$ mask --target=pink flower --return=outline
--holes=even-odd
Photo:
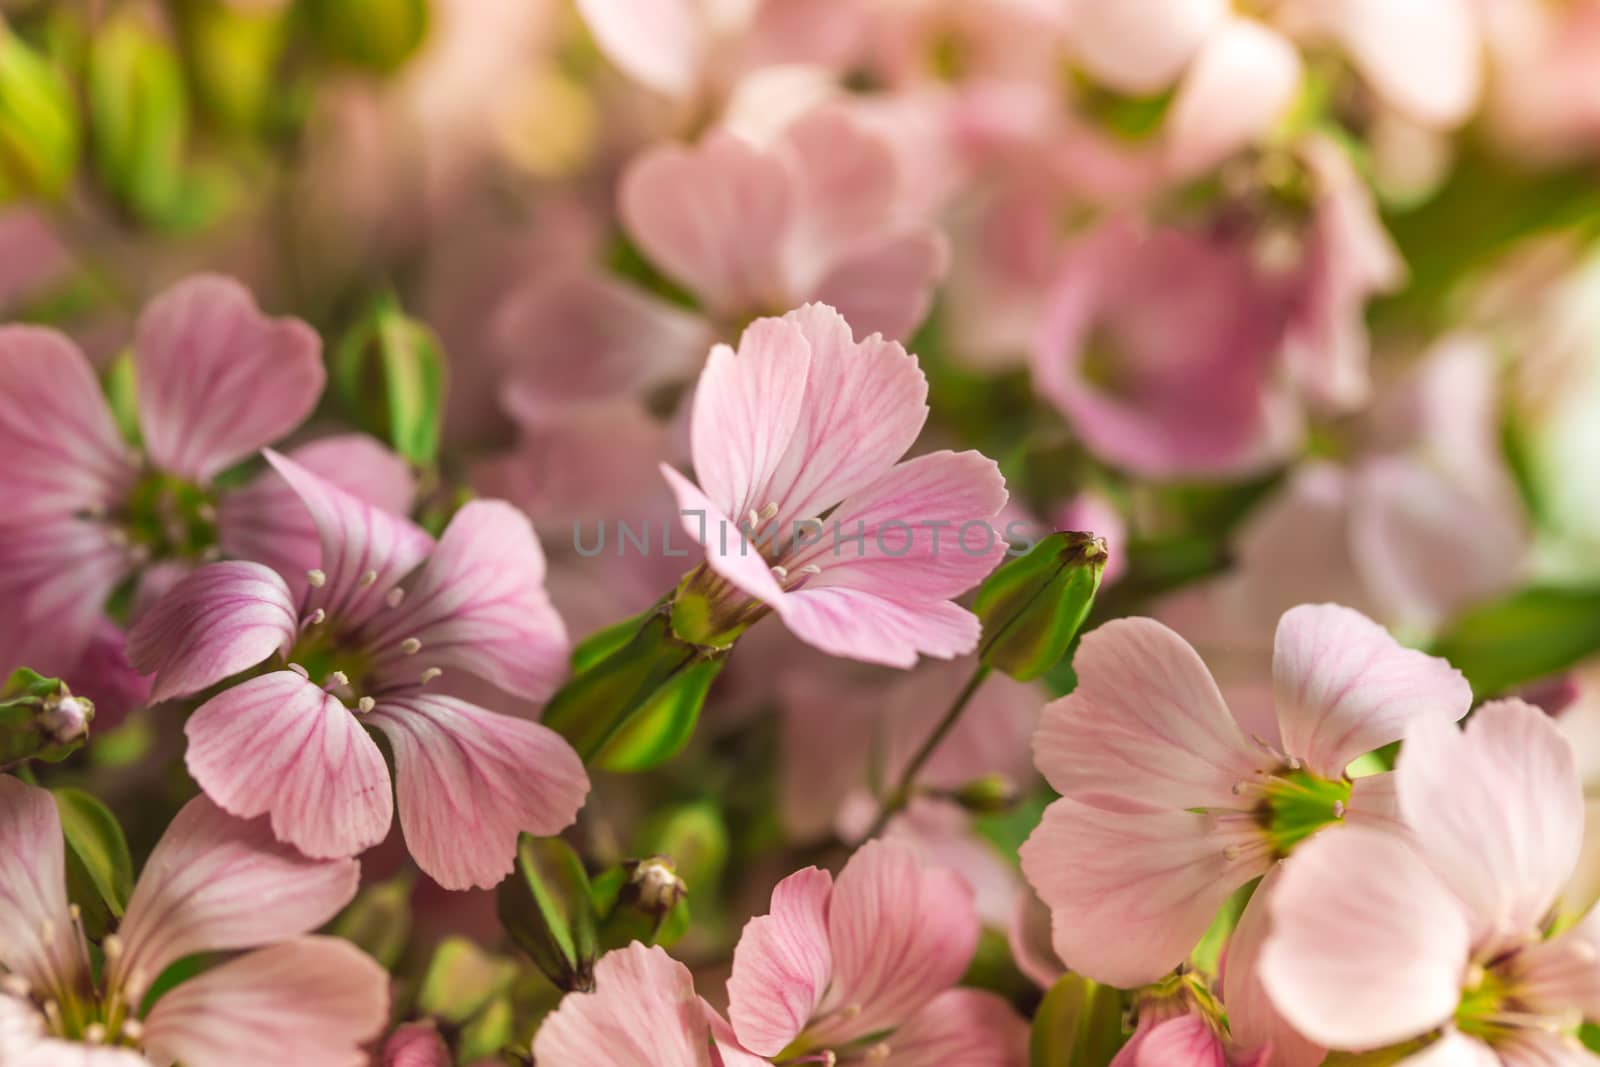
[[[384,1045],[382,1067],[453,1067],[453,1059],[436,1026],[430,1021],[407,1024],[396,1029]]]
[[[1331,1048],[1360,1052],[1443,1032],[1407,1064],[1589,1063],[1570,1034],[1582,1019],[1600,1019],[1600,929],[1593,915],[1566,931],[1551,931],[1548,914],[1575,863],[1583,834],[1583,794],[1571,751],[1543,711],[1509,699],[1483,706],[1462,733],[1438,718],[1421,718],[1411,727],[1397,769],[1399,809],[1412,835],[1356,828],[1317,840],[1288,861],[1271,903],[1273,931],[1260,957],[1263,983],[1282,1014],[1307,1035]]]
[[[683,594],[704,599],[710,637],[775,611],[797,636],[827,653],[900,667],[911,667],[919,654],[950,658],[973,650],[980,634],[976,617],[949,601],[988,574],[1006,549],[988,521],[1003,507],[1007,494],[995,463],[975,452],[934,452],[896,463],[916,439],[927,416],[926,383],[914,357],[877,335],[856,342],[844,318],[827,306],[808,305],[781,318],[756,320],[745,332],[737,352],[722,344],[713,349],[695,395],[690,436],[699,487],[668,467],[663,472],[676,491],[687,531],[707,548],[707,567],[689,579]]]
[[[1417,719],[1457,720],[1472,703],[1467,681],[1447,663],[1401,647],[1382,628],[1347,608],[1306,605],[1287,612],[1278,625],[1273,669],[1274,715],[1261,721],[1235,717],[1194,649],[1153,619],[1111,621],[1085,637],[1074,662],[1080,680],[1073,694],[1046,707],[1035,741],[1036,763],[1061,795],[1022,850],[1023,872],[1053,912],[1055,949],[1069,968],[1124,988],[1153,980],[1185,959],[1230,893],[1268,871],[1303,840],[1350,817],[1372,818],[1386,815],[1386,778],[1349,779],[1349,762],[1402,736]]]
[[[382,841],[391,823],[394,803],[384,757],[364,726],[382,730],[393,752],[401,823],[407,844],[423,870],[446,888],[491,887],[510,871],[518,832],[552,835],[571,823],[588,790],[587,777],[574,751],[548,728],[427,689],[444,670],[460,670],[516,697],[541,701],[553,691],[565,670],[568,638],[543,589],[544,557],[527,519],[502,502],[473,501],[457,513],[437,543],[408,521],[358,500],[279,454],[267,452],[269,461],[310,513],[321,540],[321,560],[297,599],[281,575],[255,562],[219,563],[193,572],[141,618],[130,636],[130,660],[155,676],[156,700],[196,693],[252,667],[273,666],[207,700],[187,722],[187,767],[209,797],[242,818],[269,814],[274,834],[313,857],[350,856]]]
[[[164,1067],[179,1060],[187,1067],[358,1065],[367,1062],[361,1046],[379,1034],[388,1017],[388,975],[347,941],[302,935],[326,922],[355,895],[359,872],[354,860],[310,860],[275,842],[265,823],[232,819],[203,797],[190,802],[176,817],[151,854],[116,933],[102,939],[103,966],[96,974],[76,911],[68,905],[61,822],[51,793],[0,775],[0,886],[0,1061],[11,1067]],[[180,958],[250,949],[162,993],[147,1012],[143,1006],[155,980]]]
[[[749,922],[736,949],[728,990],[732,1028],[743,1046],[761,1055],[781,1059],[832,1052],[842,1064],[860,1058],[906,1067],[915,1064],[1009,1065],[1022,1063],[1022,1023],[1005,1007],[983,993],[952,989],[974,954],[979,926],[969,891],[954,872],[921,868],[910,850],[895,842],[873,841],[856,851],[836,881],[826,872],[809,867],[788,877],[774,889],[770,912]]]
[[[536,1036],[532,1050],[538,1063],[574,1067],[768,1067],[770,1062],[742,1050],[727,1025],[695,992],[689,969],[666,954],[665,950],[636,943],[603,956],[595,965],[595,992],[567,994],[557,1011],[545,1019]]]

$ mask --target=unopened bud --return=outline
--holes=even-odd
[[[670,857],[657,856],[641,861],[629,861],[633,868],[620,901],[663,916],[687,896],[687,886],[677,874]]]
[[[94,714],[93,703],[86,698],[74,695],[65,683],[24,668],[13,673],[0,689],[0,766],[33,758],[56,763],[75,750],[87,737]]]
[[[589,881],[580,857],[560,838],[536,838],[525,833],[519,838],[515,869],[498,890],[498,915],[508,934],[542,972],[562,990],[589,990],[593,985],[592,969],[596,956],[596,920]]]
[[[100,183],[139,218],[160,225],[176,224],[204,206],[197,190],[191,186],[185,166],[191,118],[183,65],[164,25],[142,8],[125,5],[97,26],[89,47],[87,73],[93,160]]]
[[[1019,800],[1020,792],[1016,784],[1009,776],[993,773],[975,779],[948,793],[947,797],[969,812],[977,814],[996,814],[1011,810]]]
[[[378,295],[363,314],[345,332],[332,353],[333,382],[364,429],[387,440],[401,456],[421,466],[433,462],[437,451],[445,388],[445,359],[438,339],[423,322],[406,314],[393,294]]]
[[[23,196],[55,197],[63,191],[76,169],[80,146],[80,124],[72,90],[56,66],[0,23],[0,202]]]
[[[1065,655],[1090,612],[1108,557],[1106,542],[1091,533],[1057,532],[1043,539],[1029,553],[1004,565],[985,581],[976,598],[975,609],[984,629],[980,653],[983,663],[1024,682],[1049,672]]]

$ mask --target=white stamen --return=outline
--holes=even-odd
[[[1241,848],[1237,845],[1229,845],[1224,848],[1223,853],[1225,859],[1230,862],[1238,860],[1242,854]]]
[[[87,1026],[84,1031],[84,1039],[86,1043],[100,1045],[105,1043],[107,1036],[106,1026],[99,1022],[95,1022]]]
[[[338,670],[334,670],[325,680],[324,689],[339,688],[348,686],[349,680],[345,672]]]
[[[375,701],[373,697],[369,696],[362,696],[357,703],[357,710],[361,713],[366,713],[372,711],[375,706]]]
[[[307,579],[309,584],[315,588],[321,588],[326,584],[327,580],[326,572],[320,569],[312,569],[307,572]]]
[[[368,570],[362,574],[359,580],[359,587],[364,588],[370,587],[377,582],[378,575],[376,570]]]
[[[203,549],[201,553],[202,560],[207,563],[219,561],[222,557],[222,550],[220,546],[216,545],[210,545]]]
[[[109,934],[101,941],[101,948],[106,959],[113,962],[122,956],[124,949],[123,943],[117,934]]]
[[[319,625],[326,621],[327,615],[325,609],[318,607],[309,617],[307,621],[307,625],[312,626]]]
[[[763,522],[769,521],[777,515],[779,505],[775,502],[770,502],[759,512],[759,519]]]
[[[399,646],[401,652],[405,655],[413,655],[419,652],[422,646],[420,640],[414,637],[408,637],[401,642]]]
[[[822,574],[822,569],[817,564],[807,564],[799,569],[798,574],[806,576],[815,576]]]
[[[122,1036],[133,1043],[142,1041],[144,1034],[143,1024],[138,1020],[130,1018],[123,1022],[121,1028]]]
[[[435,667],[431,667],[424,670],[421,675],[421,684],[425,685],[437,678],[442,674],[442,669]]]
[[[405,597],[405,590],[400,587],[395,587],[386,594],[385,601],[390,608],[394,608],[399,606]]]
[[[1343,818],[1346,812],[1346,806],[1342,800],[1335,800],[1333,806],[1333,813],[1335,818]]]
[[[18,998],[27,998],[31,991],[31,987],[27,981],[19,975],[7,974],[0,976],[0,992]]]
[[[217,518],[217,512],[214,506],[208,502],[202,502],[196,510],[197,516],[202,520],[208,523],[213,523]]]
[[[884,1042],[879,1042],[870,1048],[866,1054],[866,1062],[877,1063],[885,1061],[889,1058],[891,1051],[890,1046]]]
[[[304,678],[309,679],[309,672],[305,667],[297,663],[289,663],[288,669]]]
[[[753,529],[760,525],[760,517],[758,512],[752,508],[746,514],[746,524]]]
[[[780,565],[775,565],[770,568],[773,575],[780,583],[788,579],[788,572],[786,568]]]

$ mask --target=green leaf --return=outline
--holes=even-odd
[[[1478,699],[1498,695],[1516,687],[1564,670],[1600,650],[1600,589],[1532,588],[1474,609],[1459,617],[1454,626],[1434,642],[1429,651],[1448,660],[1467,676]]]
[[[1107,1067],[1123,1043],[1121,998],[1117,991],[1075,974],[1066,974],[1048,991],[1034,1018],[1030,1038],[1030,1067]]]
[[[509,988],[516,977],[518,967],[511,960],[493,956],[466,938],[451,936],[439,944],[424,978],[418,1000],[419,1012],[458,1027],[483,1010],[491,1001]]]
[[[525,833],[520,836],[513,874],[498,888],[498,913],[503,927],[543,973],[561,989],[592,989],[592,967],[597,954],[596,922],[589,880],[582,862],[573,849],[559,838],[538,838]]]
[[[594,765],[604,770],[623,773],[637,773],[656,767],[678,754],[693,736],[701,710],[711,685],[722,669],[724,660],[703,660],[688,668],[664,686],[629,719],[596,756]]]
[[[1066,654],[1091,610],[1107,557],[1105,541],[1089,533],[1057,532],[1041,540],[1025,555],[1004,564],[982,584],[973,607],[983,626],[981,661],[1021,681],[1030,681],[1050,671]]]
[[[60,815],[64,837],[69,847],[67,861],[69,887],[73,887],[72,900],[82,908],[91,933],[101,932],[93,928],[108,917],[122,918],[132,891],[134,878],[132,860],[123,832],[114,815],[99,801],[88,793],[72,788],[60,788],[53,791]]]
[[[180,218],[189,207],[184,203],[189,188],[184,166],[189,133],[189,104],[179,57],[161,30],[133,7],[123,7],[97,29],[90,47],[87,74],[87,95],[94,162],[101,182],[128,208],[147,222],[163,225]]]
[[[136,369],[130,348],[120,353],[107,369],[104,376],[105,391],[115,421],[125,440],[137,445],[141,439],[141,430],[138,422]]]

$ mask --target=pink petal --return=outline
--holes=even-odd
[[[1223,1043],[1207,1021],[1197,1014],[1186,1014],[1155,1026],[1141,1044],[1135,1062],[1136,1067],[1230,1067]]]
[[[8,520],[23,521],[43,516],[111,506],[119,501],[134,479],[135,470],[128,446],[122,440],[90,364],[67,337],[51,329],[9,324],[0,328],[0,488],[5,494]]]
[[[0,1061],[8,1067],[150,1067],[150,1061],[136,1050],[92,1045],[46,1037],[45,1018],[31,1002],[0,993]]]
[[[1554,1019],[1564,1019],[1576,1013],[1585,1019],[1600,1018],[1600,968],[1595,965],[1600,956],[1600,910],[1591,910],[1579,924],[1551,938],[1526,947],[1517,953],[1512,964],[1514,971],[1510,980],[1517,990],[1518,1002],[1532,1012]]]
[[[118,932],[124,952],[112,965],[118,978],[142,993],[168,966],[180,958],[199,953],[243,949],[296,937],[324,924],[355,896],[360,872],[355,860],[312,860],[276,840],[265,821],[234,818],[203,796],[190,801],[169,825],[143,869]]]
[[[105,605],[117,586],[134,567],[127,549],[113,542],[108,525],[64,515],[20,524],[0,523],[0,601],[7,606],[0,614],[0,671],[6,673],[23,664],[52,676],[61,676],[81,662],[105,616]]]
[[[577,8],[606,56],[641,84],[670,96],[687,98],[697,87],[709,42],[702,5],[690,0],[578,0]]]
[[[1465,715],[1472,703],[1471,687],[1464,677],[1445,661],[1401,646],[1384,628],[1352,610],[1334,605],[1301,605],[1283,614],[1276,634],[1273,663],[1274,693],[1285,750],[1328,778],[1338,777],[1353,759],[1402,738],[1412,722],[1428,717],[1452,724]]]
[[[1203,662],[1193,648],[1173,631],[1149,618],[1114,620],[1086,634],[1073,660],[1079,683],[1072,694],[1045,707],[1034,743],[1036,765],[1057,791],[1086,803],[1155,806],[1178,810],[1206,806],[1228,808],[1240,806],[1232,786],[1253,776],[1261,755],[1244,738]]]
[[[382,1067],[454,1067],[454,1060],[432,1020],[404,1025],[396,1029],[386,1042],[383,1050]]]
[[[740,1046],[731,1026],[702,998],[702,1003],[708,1023],[713,1044],[710,1067],[774,1067],[769,1060],[749,1052]]]
[[[810,299],[836,308],[862,336],[877,333],[891,339],[908,339],[928,316],[934,290],[949,269],[951,255],[948,240],[936,229],[924,228],[892,234],[876,242],[859,247],[835,261],[810,290]]]
[[[1497,946],[1516,945],[1535,933],[1576,865],[1584,823],[1583,790],[1570,746],[1543,711],[1516,699],[1487,703],[1476,712],[1463,733],[1442,718],[1421,718],[1412,726],[1398,762],[1397,775],[1402,815],[1418,836],[1425,859],[1466,906],[1473,923],[1474,946],[1486,959]]]
[[[142,673],[156,674],[152,698],[156,702],[196,693],[263,661],[275,652],[287,656],[296,639],[298,622],[286,583],[275,570],[258,563],[225,562],[204,566],[187,576],[139,618],[129,634],[128,654],[131,664]]]
[[[955,872],[921,867],[911,849],[895,842],[873,841],[861,847],[846,864],[835,883],[828,918],[834,977],[819,1011],[825,1014],[860,1004],[861,1011],[851,1019],[841,1016],[810,1031],[818,1043],[863,1036],[902,1024],[936,994],[954,985],[966,968],[976,948],[979,928],[970,890]]]
[[[219,504],[218,540],[227,556],[263,563],[276,569],[289,582],[296,599],[303,591],[305,574],[321,564],[321,547],[316,529],[300,500],[278,472],[268,469],[243,488],[224,496]],[[319,439],[288,452],[289,459],[340,489],[380,509],[402,516],[410,513],[417,487],[408,463],[374,439],[364,434],[342,434]]]
[[[1265,857],[1229,860],[1225,851],[1233,841],[1210,817],[1185,811],[1130,813],[1103,810],[1064,798],[1047,807],[1041,822],[1020,851],[1023,873],[1052,913],[1055,950],[1067,967],[1099,981],[1127,989],[1155,980],[1188,957],[1228,895],[1266,869]]]
[[[1284,864],[1277,864],[1256,887],[1227,944],[1226,963],[1222,977],[1221,996],[1227,1007],[1230,1035],[1236,1047],[1252,1051],[1270,1049],[1270,1063],[1275,1067],[1318,1067],[1326,1056],[1326,1050],[1303,1037],[1283,1019],[1270,999],[1262,982],[1259,964],[1261,952],[1271,932],[1270,901],[1284,869]]]
[[[216,967],[162,995],[145,1021],[145,1044],[157,1063],[215,1064],[247,1062],[262,1067],[360,1067],[371,1062],[363,1046],[380,1034],[388,1019],[388,974],[373,960],[347,941],[326,937],[305,937],[263,949]]]
[[[691,418],[691,443],[697,478],[705,493],[721,512],[741,522],[752,508],[758,512],[774,501],[773,481],[807,413],[804,407],[813,348],[801,325],[788,319],[758,319],[741,336],[738,353],[724,345],[714,347],[696,388]]]
[[[1476,17],[1471,4],[1460,0],[1345,0],[1325,7],[1331,26],[1360,72],[1391,105],[1423,125],[1449,127],[1464,121],[1477,103],[1481,90],[1483,61]]]
[[[0,964],[38,989],[59,995],[71,991],[83,967],[69,915],[65,876],[65,856],[61,824],[54,797],[46,790],[31,786],[10,775],[0,775],[0,852],[9,858],[0,868]]]
[[[713,130],[697,146],[660,145],[639,156],[623,174],[619,194],[619,213],[629,234],[652,263],[692,291],[711,314],[728,317],[788,306],[782,256],[795,212],[795,195],[789,171],[778,157],[762,153],[732,134]]]
[[[781,594],[775,605],[786,626],[808,644],[832,655],[906,669],[914,666],[919,655],[948,660],[975,650],[982,630],[975,615],[949,601],[907,603],[844,586],[804,588],[798,592]]]
[[[1423,1034],[1451,1018],[1457,1006],[1469,951],[1468,919],[1447,888],[1433,874],[1406,838],[1358,826],[1316,836],[1290,856],[1269,903],[1272,931],[1261,953],[1261,980],[1280,1013],[1301,1033],[1325,1046],[1356,1051],[1379,1047]]]
[[[429,558],[409,586],[401,605],[377,619],[364,635],[371,645],[382,649],[374,664],[379,679],[416,679],[417,666],[400,646],[407,639],[419,641],[428,667],[460,668],[515,695],[542,702],[555,690],[567,673],[569,643],[564,625],[544,588],[546,562],[540,543],[527,517],[504,501],[470,501],[455,514]]]
[[[893,217],[899,177],[894,151],[887,139],[843,107],[824,105],[810,110],[785,128],[778,146],[792,174],[795,201],[794,222],[788,247],[789,280],[803,287],[824,274],[826,267],[880,229]]]
[[[1166,120],[1168,164],[1176,177],[1186,179],[1199,176],[1242,149],[1260,142],[1270,133],[1294,99],[1303,70],[1298,52],[1283,36],[1252,19],[1230,15],[1210,33],[1187,72]]]
[[[353,856],[384,839],[393,818],[393,799],[383,755],[354,716],[340,701],[295,672],[279,671],[244,682],[212,698],[191,716],[184,729],[189,742],[185,765],[202,788],[221,808],[244,819],[270,813],[273,834],[315,858]]]
[[[735,950],[731,976],[728,982],[729,1014],[740,1044],[751,1051],[771,1057],[778,1054],[803,1032],[815,1015],[832,975],[828,912],[834,881],[828,873],[810,866],[782,880],[773,891],[769,913],[748,921]]]
[[[708,1026],[701,1000],[695,995],[691,973],[662,949],[636,943],[604,955],[595,966],[595,993],[566,995],[557,1011],[546,1018],[536,1034],[533,1050],[537,1062],[573,1067],[711,1067]]]
[[[888,1040],[893,1067],[1018,1067],[1027,1062],[1028,1026],[1007,1001],[996,994],[970,989],[954,989],[935,996]]]
[[[102,733],[118,727],[130,713],[151,703],[152,680],[136,671],[127,660],[126,651],[127,636],[122,629],[108,619],[102,619],[84,655],[76,666],[62,676],[76,694],[89,698],[95,706],[94,730]]]
[[[263,316],[248,290],[233,280],[213,275],[198,275],[178,283],[147,305],[140,318],[135,341],[139,415],[146,450],[159,468],[203,484],[228,467],[291,432],[312,412],[326,380],[317,333],[298,319]]]
[[[589,782],[580,760],[565,740],[538,723],[489,712],[453,697],[418,694],[383,699],[367,717],[385,734],[393,750],[402,829],[411,854],[426,873],[446,889],[493,888],[512,870],[518,833],[553,836],[572,823],[588,792]]]
[[[321,607],[344,628],[354,628],[383,606],[390,590],[427,555],[433,546],[432,538],[409,521],[341,490],[284,456],[267,449],[266,458],[300,498],[315,525],[321,545],[319,569],[325,575],[325,582],[311,591],[305,610]]]
[[[771,503],[778,504],[776,520],[785,536],[794,522],[816,518],[850,496],[877,484],[915,441],[927,417],[927,384],[916,360],[899,345],[873,336],[857,343],[848,322],[830,306],[809,304],[784,316],[783,322],[797,329],[809,351],[797,421],[768,480],[745,507],[760,509]],[[702,434],[695,437],[696,470],[700,470]],[[739,361],[764,358],[759,350],[746,355],[742,344]],[[794,387],[794,375],[788,382],[772,382],[775,387]],[[701,477],[713,499],[718,497]]]
[[[1072,0],[1062,19],[1077,60],[1109,88],[1131,95],[1154,95],[1171,85],[1227,9],[1220,0],[1125,0],[1119,3],[1104,3],[1093,0]]]
[[[1429,1044],[1421,1051],[1402,1060],[1403,1067],[1567,1067],[1575,1062],[1567,1058],[1572,1052],[1564,1037],[1556,1035],[1530,1035],[1525,1039],[1510,1038],[1499,1043],[1493,1049],[1482,1040],[1448,1029],[1439,1039]],[[1542,1047],[1539,1038],[1549,1036],[1557,1048]],[[1513,1044],[1522,1044],[1522,1048],[1514,1049]]]

